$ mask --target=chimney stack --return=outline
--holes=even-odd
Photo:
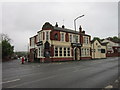
[[[58,27],[57,21],[55,27]]]
[[[63,30],[65,27],[63,24],[62,26]]]
[[[79,33],[82,33],[82,29],[81,24],[79,28]]]

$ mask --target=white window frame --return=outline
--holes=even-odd
[[[60,35],[60,41],[64,42],[65,40],[65,33],[61,32]]]
[[[49,31],[46,31],[45,34],[46,40],[47,42],[50,38],[49,39],[50,35],[49,37],[50,34]]]
[[[59,47],[59,56],[62,57],[63,56],[63,52],[62,47]],[[60,48],[61,48],[61,49],[60,50]]]
[[[70,55],[71,51],[70,47],[67,47],[67,55],[68,57],[72,55],[71,54]],[[68,49],[69,49],[69,50],[68,51]]]
[[[73,38],[72,34],[69,35],[70,39],[69,37],[69,42],[73,43],[72,42],[72,38],[73,40],[72,36]]]
[[[57,57],[59,56],[59,54],[58,51],[59,53],[59,48],[57,47],[56,46],[54,49],[54,56]],[[56,53],[56,48],[57,48],[57,56]]]

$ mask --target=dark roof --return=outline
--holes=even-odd
[[[69,32],[78,34],[80,32],[76,31],[75,33],[75,30],[73,30],[65,28],[57,27],[53,26],[54,27],[54,31],[55,30],[66,32]]]
[[[105,43],[101,43],[101,45],[105,46],[110,42],[103,42]]]
[[[66,32],[77,34],[79,34],[79,32],[77,31],[65,28],[57,27],[53,26],[54,30],[56,30]],[[82,32],[83,35],[89,36],[91,35],[83,34]]]
[[[101,41],[96,39],[94,40],[92,40],[91,43],[95,43],[93,42],[97,40],[101,45],[105,46],[110,42],[107,42],[101,43]]]
[[[101,42],[99,40],[95,39],[91,41],[91,43],[95,43],[93,42],[97,40],[101,45]]]

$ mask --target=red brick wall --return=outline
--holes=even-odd
[[[120,57],[120,53],[107,53],[106,56],[109,57]]]
[[[83,41],[83,35],[80,35],[80,42],[82,45]]]
[[[91,59],[91,57],[81,57],[81,60],[87,60]]]
[[[50,38],[51,40],[55,40],[54,37],[54,36],[57,32],[58,37],[58,41],[60,41],[60,31],[51,31],[50,35],[51,33]]]
[[[54,55],[54,45],[51,45],[51,49],[50,53],[53,58]]]
[[[65,41],[68,42],[69,40],[69,36],[67,32],[66,31],[65,37]]]
[[[66,61],[73,60],[73,58],[51,58],[52,61]]]

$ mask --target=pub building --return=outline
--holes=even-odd
[[[89,59],[93,58],[91,56],[91,36],[86,34],[84,30],[83,32],[81,25],[79,28],[79,31],[77,31],[65,28],[64,24],[62,27],[58,27],[58,26],[57,22],[55,26],[52,25],[48,22],[47,22],[42,26],[42,30],[38,31],[36,35],[30,38],[30,48],[29,46],[30,51],[30,55],[29,60],[32,62],[37,60],[41,62],[48,62],[59,61],[76,60]]]

